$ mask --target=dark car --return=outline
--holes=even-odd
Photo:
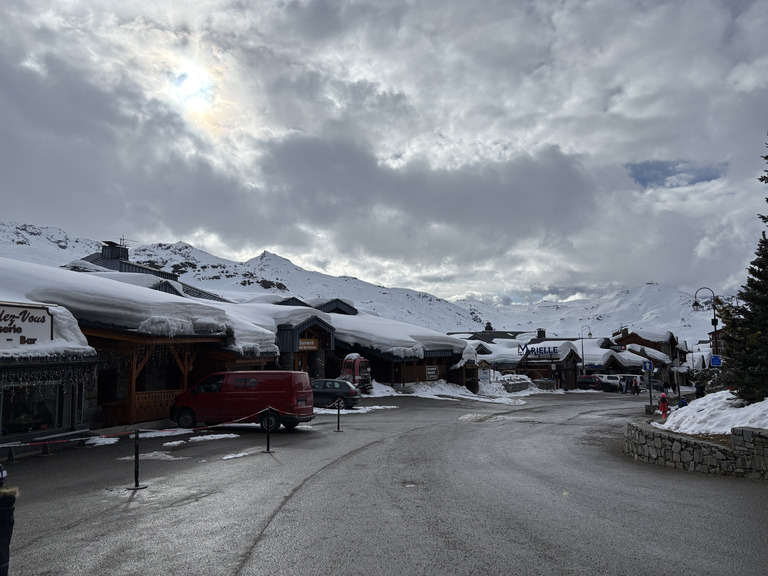
[[[600,381],[596,375],[581,375],[577,377],[576,387],[581,390],[598,389],[597,387],[600,383]]]
[[[338,379],[315,379],[312,383],[312,387],[314,398],[314,404],[316,408],[321,408],[338,407],[342,409],[355,406],[360,402],[360,392],[354,385],[347,381]]]

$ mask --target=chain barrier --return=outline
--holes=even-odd
[[[257,420],[262,429],[266,431],[266,449],[261,453],[275,453],[270,447],[270,434],[273,427],[278,428],[281,411],[270,406],[261,411],[223,423],[189,428],[137,429],[100,435],[91,433],[90,429],[76,430],[55,434],[28,442],[12,442],[0,444],[0,449],[7,448],[8,452],[6,462],[15,462],[14,449],[25,447],[42,446],[42,455],[51,455],[50,445],[65,444],[73,442],[78,442],[80,446],[85,446],[89,440],[116,438],[134,435],[134,486],[125,489],[130,490],[142,490],[148,485],[140,485],[139,478],[140,444],[139,443],[140,433],[155,433],[185,431],[192,433],[234,425],[252,420]],[[337,408],[337,425],[336,432],[342,432],[340,425],[340,419],[342,404],[338,399],[324,408],[328,409]],[[266,413],[272,414],[278,419],[278,423],[276,427],[261,416]],[[64,436],[78,436],[75,438],[61,438]],[[282,412],[286,415],[293,415],[292,413]],[[268,425],[261,424],[263,419]]]

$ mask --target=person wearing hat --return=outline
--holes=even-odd
[[[669,410],[669,406],[667,397],[666,393],[661,393],[659,400],[659,409],[662,415],[662,417],[664,420],[667,416]]]
[[[4,487],[4,482],[7,476],[7,472],[4,467],[0,463],[0,576],[7,576],[9,572],[10,543],[14,525],[14,517],[15,503],[18,492],[17,488],[10,488]]]

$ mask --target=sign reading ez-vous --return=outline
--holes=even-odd
[[[0,347],[7,348],[23,345],[29,345],[53,339],[53,318],[47,307],[39,305],[20,304],[0,302]]]

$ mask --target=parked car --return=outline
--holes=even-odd
[[[577,377],[576,384],[577,388],[582,390],[597,389],[596,387],[601,383],[600,379],[595,375],[581,375]]]
[[[183,428],[191,428],[200,422],[211,424],[232,422],[243,423],[259,423],[262,429],[275,433],[282,425],[289,429],[295,428],[300,422],[308,422],[314,418],[313,395],[308,373],[296,371],[235,371],[215,373],[206,376],[193,388],[177,396],[171,408],[171,419]]]
[[[621,390],[621,381],[618,375],[612,374],[601,374],[597,375],[601,382],[601,385],[598,389],[608,392],[617,392]]]
[[[312,389],[314,397],[314,403],[317,408],[338,407],[343,409],[357,405],[360,400],[360,391],[351,383],[345,380],[337,379],[316,379],[312,381]]]

